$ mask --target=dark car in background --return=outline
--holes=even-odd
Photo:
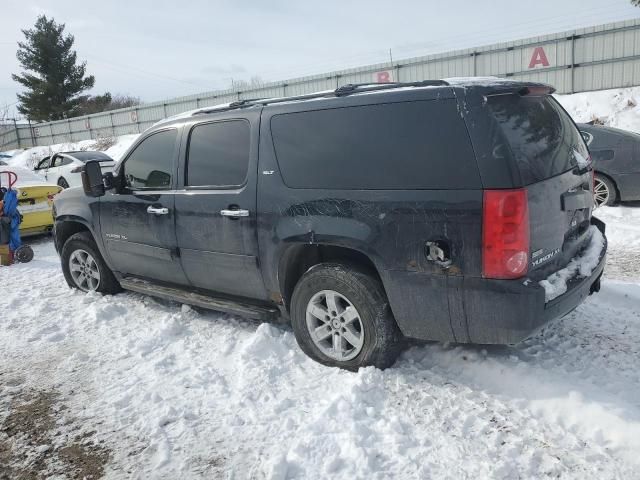
[[[586,124],[577,124],[588,147],[592,158],[595,175],[594,188],[594,197],[597,205],[612,205],[619,201],[635,201],[640,200],[640,135],[632,132],[606,126]]]

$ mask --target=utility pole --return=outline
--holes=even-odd
[[[16,118],[14,116],[13,120],[16,137],[16,141],[19,149],[20,147],[21,149],[21,141],[17,124]]]

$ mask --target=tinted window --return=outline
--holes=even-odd
[[[452,189],[480,187],[479,174],[466,128],[458,112],[455,99],[360,106],[277,115],[271,119],[272,135],[282,176],[288,186],[296,188],[378,189]]]
[[[171,183],[175,143],[177,135],[177,129],[156,133],[143,140],[129,156],[123,165],[125,184],[132,189],[148,188],[159,189],[170,189]]]
[[[68,157],[63,157],[61,161],[60,166],[68,165],[72,163],[73,163],[73,159],[72,159]]]
[[[584,166],[589,156],[584,140],[569,116],[551,96],[521,96],[516,94],[489,96],[488,104],[500,126],[506,143],[506,148],[498,143],[492,151],[497,152],[511,151],[519,170],[524,184],[531,184],[557,175],[577,166]]]
[[[199,125],[193,128],[190,135],[187,164],[187,177],[186,184],[190,186],[238,186],[244,183],[248,168],[250,145],[250,130],[247,121],[239,120]]]

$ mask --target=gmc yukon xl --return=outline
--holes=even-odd
[[[574,122],[552,96],[552,86],[495,79],[452,79],[399,84],[346,85],[333,91],[296,97],[248,100],[197,110],[163,121],[144,132],[111,172],[103,174],[97,161],[85,164],[83,187],[64,191],[55,199],[55,242],[67,283],[77,289],[112,294],[125,289],[256,319],[290,321],[301,349],[323,364],[352,369],[371,364],[382,368],[392,365],[405,338],[481,344],[516,344],[553,319],[563,317],[599,288],[606,252],[604,224],[593,217],[593,176],[588,150]]]

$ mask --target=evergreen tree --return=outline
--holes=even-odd
[[[639,6],[640,8],[640,0],[631,0],[631,3],[635,6]]]
[[[95,80],[94,76],[85,76],[86,62],[78,63],[76,51],[72,49],[74,38],[71,34],[64,34],[65,25],[41,15],[37,20],[33,29],[22,30],[26,41],[18,43],[17,58],[25,71],[20,75],[12,75],[13,80],[27,88],[26,92],[18,95],[19,102],[18,111],[32,120],[39,121],[56,120],[71,116],[77,105],[88,99],[78,94],[94,86]]]

